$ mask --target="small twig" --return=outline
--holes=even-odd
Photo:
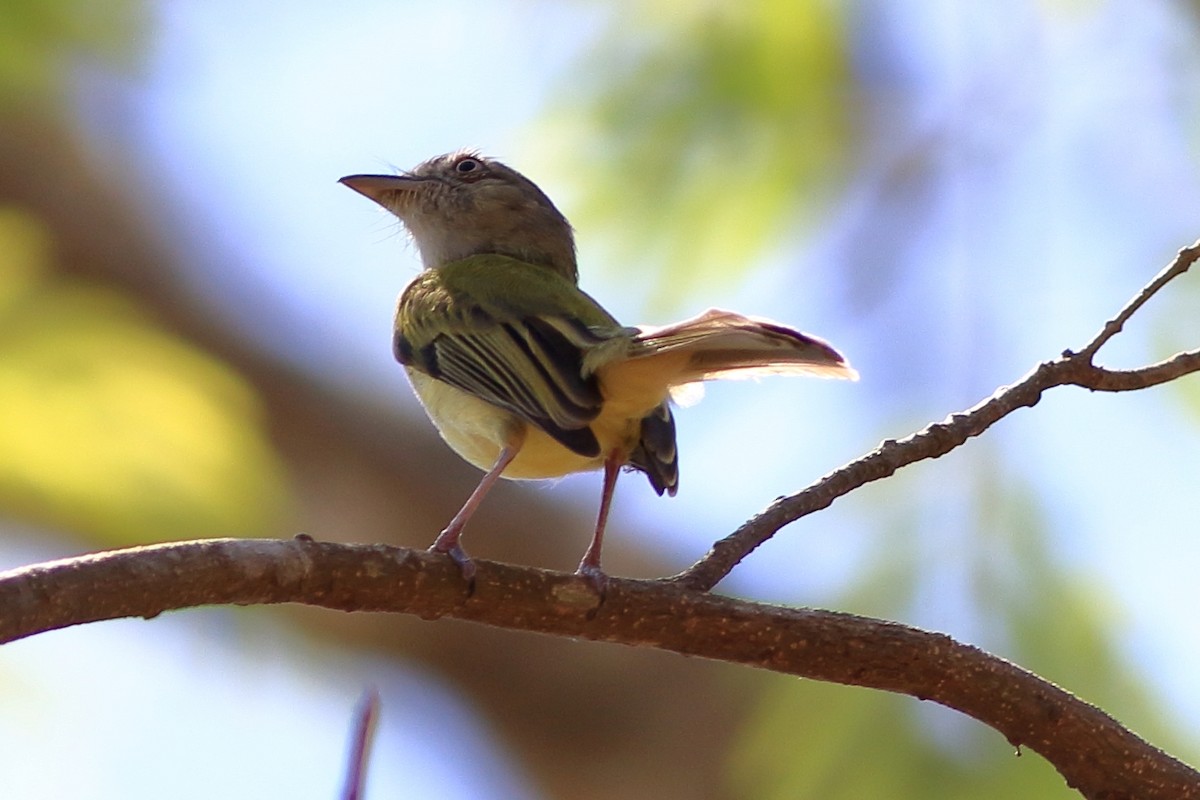
[[[1174,260],[1169,264],[1132,299],[1121,310],[1116,316],[1108,321],[1101,330],[1079,353],[1090,362],[1098,350],[1110,339],[1122,330],[1125,324],[1147,301],[1170,281],[1186,272],[1200,257],[1200,240],[1190,246],[1181,249]]]
[[[884,441],[876,450],[833,471],[796,494],[778,500],[723,539],[695,564],[670,580],[694,590],[709,591],[755,549],[775,535],[783,527],[826,506],[862,485],[887,477],[908,464],[945,455],[1017,409],[1035,405],[1047,389],[1068,384],[1101,391],[1129,391],[1156,385],[1200,370],[1200,349],[1184,352],[1156,364],[1132,370],[1111,370],[1092,364],[1096,351],[1122,329],[1128,318],[1168,282],[1187,271],[1200,257],[1200,240],[1179,252],[1175,259],[1151,281],[1079,352],[1065,351],[1060,358],[1039,365],[1015,384],[1002,389],[970,409],[953,415],[903,439]]]
[[[375,722],[378,715],[380,701],[378,691],[372,688],[364,691],[356,711],[350,754],[347,765],[346,778],[341,800],[362,800],[366,769]]]

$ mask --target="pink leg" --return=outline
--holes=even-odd
[[[602,593],[606,577],[601,567],[601,552],[603,537],[619,471],[625,460],[614,451],[606,459],[604,467],[604,478],[600,508],[594,535],[575,573],[588,579],[598,591]]]
[[[474,563],[461,547],[458,542],[463,529],[488,492],[517,454],[520,446],[503,448],[494,465],[483,477],[478,485],[458,512],[430,547],[430,551],[447,553],[459,567],[464,579],[468,581],[474,580],[475,568]]]

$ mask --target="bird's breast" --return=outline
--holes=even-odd
[[[593,457],[583,456],[567,448],[540,429],[510,412],[411,367],[406,368],[415,391],[442,437],[455,452],[477,468],[486,471],[494,465],[504,446],[519,447],[519,453],[502,475],[511,479],[532,479],[551,478],[599,468],[610,453],[616,452],[628,456],[639,442],[642,420],[666,399],[673,380],[677,376],[680,358],[665,356],[628,361],[618,360],[600,367],[597,371],[604,402],[599,414],[589,425],[600,445],[600,453]]]
[[[504,472],[503,477],[511,479],[538,479],[560,477],[571,473],[595,469],[603,464],[603,448],[600,456],[589,458],[573,452],[535,426],[529,424],[514,414],[447,383],[433,378],[417,370],[407,368],[415,392],[443,439],[460,457],[485,472],[495,464],[502,449],[507,446],[519,447],[518,455]]]

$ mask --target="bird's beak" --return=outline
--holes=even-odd
[[[399,197],[412,191],[422,183],[422,179],[401,175],[379,175],[362,174],[343,177],[339,182],[390,210],[392,209]]]

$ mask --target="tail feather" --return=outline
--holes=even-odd
[[[676,382],[683,383],[720,378],[747,378],[775,374],[798,374],[829,378],[857,379],[857,373],[834,348],[822,340],[766,319],[754,318],[718,309],[711,309],[696,317],[660,328],[644,329],[636,336],[630,357],[639,358],[669,353],[686,354],[687,360]]]
[[[644,473],[659,496],[665,492],[674,497],[678,489],[679,471],[675,424],[669,402],[663,402],[642,420],[639,440],[629,458],[629,466]]]

